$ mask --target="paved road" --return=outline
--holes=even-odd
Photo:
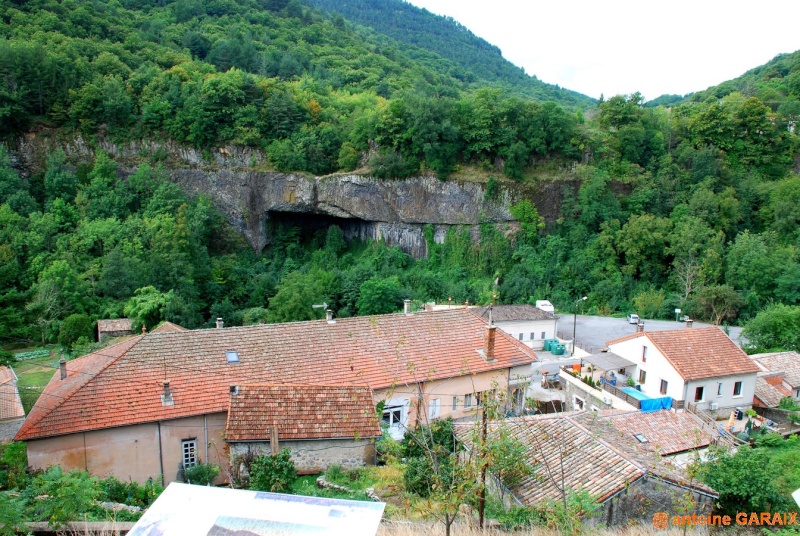
[[[605,342],[636,332],[636,325],[627,323],[626,318],[617,318],[577,315],[576,337],[579,348],[583,348],[590,353],[594,353],[605,346]],[[682,329],[687,329],[684,322],[643,319],[645,331],[652,331]],[[573,331],[573,315],[565,314],[560,316],[558,323],[558,330],[561,337],[565,339],[572,339]],[[742,328],[738,327],[729,327],[729,335],[732,340],[741,346],[740,336]],[[707,327],[713,325],[695,322],[694,327]]]

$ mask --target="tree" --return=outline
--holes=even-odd
[[[393,276],[386,278],[374,277],[364,282],[359,289],[359,297],[356,305],[360,315],[364,315],[387,314],[395,311],[400,307],[401,299],[401,286],[397,276]]]
[[[92,321],[86,314],[71,314],[61,324],[59,331],[58,341],[63,346],[69,349],[81,338],[92,339]]]
[[[719,325],[724,321],[730,321],[736,318],[739,310],[743,302],[739,294],[729,285],[713,285],[702,288],[697,294],[692,309],[695,314],[702,318],[711,320],[714,324]]]
[[[774,351],[800,351],[800,306],[790,306],[782,304],[773,304],[759,313],[745,325],[741,336],[747,340],[746,348],[749,353],[758,353]]]
[[[135,334],[140,332],[143,326],[152,329],[165,318],[166,311],[169,304],[174,299],[174,293],[171,289],[168,293],[159,292],[154,286],[148,286],[135,290],[134,296],[129,299],[124,308],[124,313],[132,319],[132,328]]]

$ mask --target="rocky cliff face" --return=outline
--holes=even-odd
[[[19,140],[12,152],[16,164],[25,175],[41,170],[47,152],[58,147],[77,160],[92,159],[97,148],[110,154],[120,163],[119,174],[124,177],[131,173],[140,162],[156,155],[163,159],[172,179],[191,195],[202,194],[210,196],[232,224],[242,231],[255,249],[260,250],[269,243],[266,224],[269,220],[289,217],[292,221],[311,225],[320,219],[334,221],[342,227],[347,237],[357,236],[363,239],[383,239],[390,245],[397,245],[417,258],[428,253],[422,228],[433,224],[435,241],[442,241],[449,226],[466,226],[475,233],[480,222],[491,222],[508,230],[517,227],[507,207],[521,199],[540,197],[541,193],[527,191],[516,185],[504,185],[493,199],[486,199],[484,184],[475,182],[443,181],[428,176],[397,180],[381,180],[356,174],[333,175],[322,177],[256,171],[264,162],[264,154],[247,148],[221,148],[212,152],[183,147],[168,142],[146,141],[121,145],[101,141],[92,147],[79,137],[57,140],[52,137],[32,134]],[[547,217],[551,210],[539,211]]]

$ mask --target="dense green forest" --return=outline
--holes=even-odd
[[[168,181],[163,155],[145,153],[136,173],[124,179],[108,154],[84,163],[54,150],[41,173],[22,177],[3,150],[0,161],[0,323],[4,342],[75,340],[98,318],[129,314],[149,327],[162,318],[193,328],[221,315],[227,324],[306,319],[322,313],[309,305],[326,301],[339,316],[393,311],[405,299],[487,303],[495,291],[505,304],[548,298],[564,308],[585,294],[591,311],[607,314],[635,309],[644,317],[670,317],[675,306],[696,317],[717,322],[746,321],[771,304],[800,305],[797,150],[792,104],[800,100],[800,59],[795,54],[776,58],[775,75],[761,77],[735,91],[663,107],[646,107],[639,94],[614,96],[585,112],[522,97],[508,90],[465,79],[463,67],[432,52],[423,54],[336,15],[324,15],[293,0],[95,0],[0,1],[0,133],[10,144],[31,129],[115,141],[162,137],[205,149],[223,145],[250,145],[266,152],[269,169],[320,174],[357,169],[386,180],[418,174],[486,180],[486,196],[497,196],[506,181],[520,181],[533,192],[542,180],[562,184],[561,213],[544,223],[532,202],[523,199],[511,209],[522,230],[510,234],[486,222],[476,243],[465,229],[452,228],[441,245],[428,233],[430,257],[418,260],[380,243],[346,242],[337,227],[311,234],[295,227],[274,227],[270,247],[255,254],[214,209],[211,198],[189,197]]]
[[[433,52],[456,63],[463,69],[467,80],[484,80],[523,96],[544,100],[556,101],[563,105],[587,107],[594,105],[594,100],[582,94],[539,81],[536,77],[527,75],[523,70],[503,58],[499,48],[474,35],[471,31],[450,17],[437,16],[424,9],[417,8],[403,0],[306,0],[309,5],[342,15],[346,19],[371,28],[406,45],[410,55],[415,58],[412,46]]]

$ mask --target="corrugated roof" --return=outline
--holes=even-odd
[[[786,352],[766,353],[751,355],[750,358],[756,361],[765,367],[770,372],[784,372],[784,381],[793,388],[800,388],[800,354],[793,351]]]
[[[517,321],[540,320],[553,320],[556,318],[553,314],[533,306],[526,304],[520,305],[492,305],[492,317],[493,321]],[[490,306],[472,309],[478,316],[488,321]]]
[[[0,420],[17,419],[25,416],[24,410],[22,405],[17,386],[17,378],[13,370],[7,366],[0,366]]]
[[[23,440],[228,410],[230,385],[267,384],[366,385],[375,389],[504,369],[531,363],[537,359],[531,349],[499,330],[496,334],[495,360],[486,362],[477,351],[483,347],[486,323],[464,309],[406,315],[400,314],[340,319],[333,323],[316,321],[188,331],[173,333],[152,333],[136,337],[68,363],[69,378],[62,381],[56,373],[16,437]],[[169,380],[175,405],[162,406],[161,397],[164,379]],[[237,351],[240,359],[237,364],[227,364],[225,352],[230,350]]]
[[[225,437],[229,441],[269,441],[272,426],[277,425],[279,438],[285,440],[328,439],[333,438],[358,438],[379,437],[381,433],[372,393],[368,387],[358,387],[307,385],[302,386],[288,385],[248,385],[238,387],[238,393],[231,396]]]
[[[650,331],[636,333],[607,342],[609,346],[641,337],[649,339],[660,351],[684,380],[692,380],[740,374],[756,374],[760,369],[721,329],[714,327],[706,328],[690,328],[678,330]]]

